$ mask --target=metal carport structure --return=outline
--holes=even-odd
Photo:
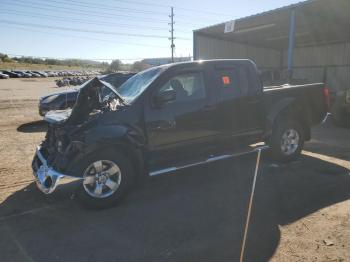
[[[350,0],[310,0],[250,16],[222,23],[193,31],[193,53],[194,59],[237,58],[249,58],[255,61],[260,69],[280,70],[290,77],[302,78],[311,81],[324,81],[332,88],[339,89],[348,88],[350,84]],[[231,24],[231,30],[227,30]]]

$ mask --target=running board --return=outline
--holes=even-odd
[[[253,150],[239,152],[231,154],[227,154],[223,155],[210,157],[206,160],[185,165],[181,166],[173,167],[166,168],[150,172],[148,176],[155,176],[163,174],[168,173],[187,168],[205,164],[220,160],[236,157],[259,151],[260,150],[265,150],[269,148],[269,146],[265,145],[264,145],[251,149]]]

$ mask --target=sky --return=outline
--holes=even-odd
[[[125,63],[152,57],[167,57],[171,56],[170,45],[170,24],[170,7],[174,6],[174,18],[175,56],[192,56],[192,38],[193,30],[219,23],[258,13],[298,2],[299,0],[207,0],[143,0],[13,0],[0,0],[0,17],[1,31],[0,52],[12,55],[18,55],[57,58],[71,58],[92,59],[102,61],[110,61],[114,59],[120,59]]]

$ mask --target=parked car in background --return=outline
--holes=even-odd
[[[74,77],[78,76],[83,77],[93,75],[97,75],[100,73],[93,71],[52,71],[48,70],[44,71],[21,70],[12,70],[14,71],[6,70],[0,70],[0,71],[4,71],[4,74],[8,75],[10,77],[49,77],[70,76],[74,76]]]
[[[21,71],[11,71],[19,75],[19,77],[23,78],[27,77],[31,77],[29,75]]]
[[[18,72],[22,74],[24,78],[25,77],[28,78],[35,77],[32,75],[33,74],[25,71],[19,70],[21,71],[16,71],[14,72]]]
[[[80,88],[76,88],[62,92],[55,93],[45,96],[41,97],[39,100],[39,115],[44,116],[48,111],[55,110],[61,110],[73,107],[76,101]],[[118,73],[114,73],[108,75],[100,76],[101,80],[105,81],[111,84],[117,88],[127,80],[135,74],[133,73],[124,74]]]
[[[41,71],[32,71],[35,73],[41,76],[42,77],[47,77],[47,74]]]
[[[44,118],[49,124],[45,140],[37,149],[32,165],[36,181],[40,190],[47,194],[52,193],[64,177],[77,180],[77,197],[87,205],[98,208],[111,206],[121,199],[137,180],[146,175],[153,176],[226,158],[238,153],[246,152],[248,146],[260,142],[268,144],[273,158],[280,161],[289,161],[299,156],[305,142],[311,138],[311,126],[321,123],[327,113],[328,96],[322,83],[295,86],[285,85],[278,88],[264,88],[259,77],[255,63],[249,60],[223,60],[177,63],[151,68],[132,77],[118,88],[98,77],[87,82],[81,88],[75,105],[72,110],[48,113]]]
[[[31,74],[33,78],[34,77],[40,77],[42,76],[32,71],[26,71],[26,72]]]
[[[45,71],[45,72],[48,76],[49,77],[54,77],[55,76],[54,72],[50,71]]]
[[[1,70],[0,72],[0,79],[8,79],[9,77],[9,75],[4,73],[3,74]]]
[[[9,75],[10,78],[19,78],[20,76],[20,75],[14,72],[6,70],[2,70],[2,74],[3,73],[7,75]]]
[[[65,86],[74,85],[72,86],[80,85],[89,80],[90,78],[85,76],[83,77],[79,76],[79,77],[74,76],[76,77],[66,77],[62,79],[59,79],[55,80],[57,87],[61,87]]]
[[[37,76],[33,75],[35,74],[29,71],[21,71],[26,74],[30,77],[32,78]]]

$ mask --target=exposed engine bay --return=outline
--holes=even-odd
[[[101,80],[97,77],[84,84],[81,88],[75,105],[72,109],[64,110],[58,110],[52,111],[46,114],[44,120],[50,123],[64,123],[67,125],[77,125],[81,124],[85,122],[95,115],[105,111],[116,111],[118,107],[125,103],[114,87],[110,84]]]
[[[46,114],[44,120],[49,123],[47,133],[44,141],[41,146],[41,150],[49,165],[60,171],[64,171],[68,168],[68,164],[72,158],[77,152],[82,150],[84,138],[84,131],[96,123],[101,115],[107,112],[116,111],[121,107],[126,105],[122,98],[111,84],[103,81],[97,77],[84,84],[80,90],[77,101],[72,109],[52,111]]]

